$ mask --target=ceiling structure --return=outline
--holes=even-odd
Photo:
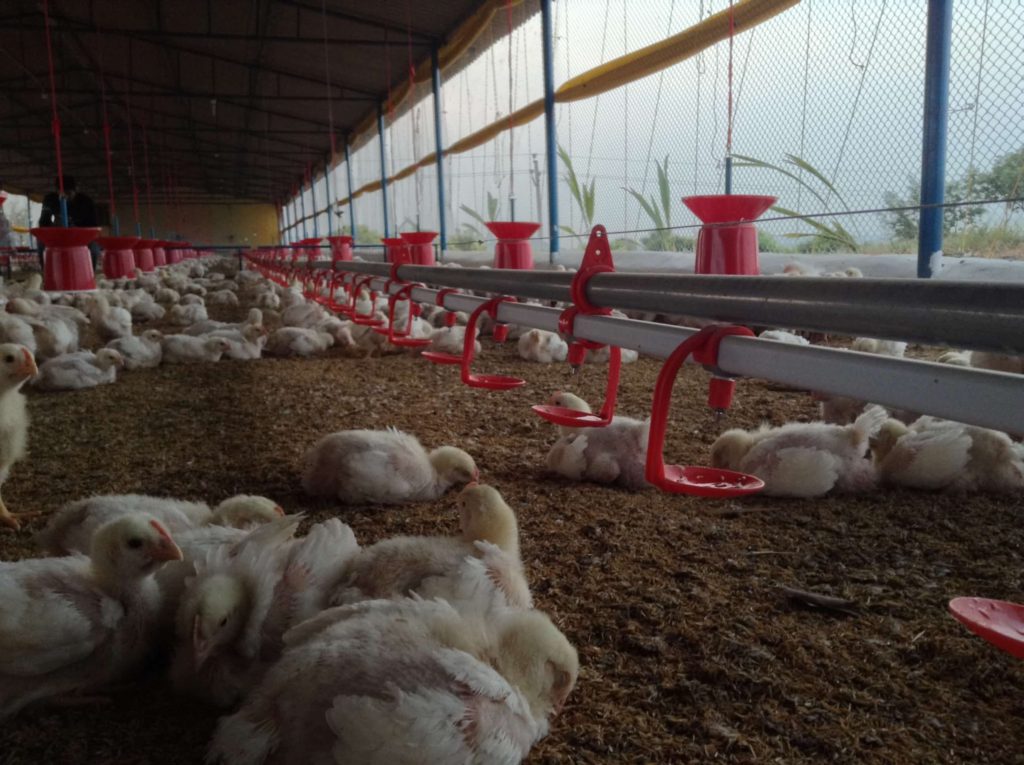
[[[331,151],[329,104],[339,152],[342,138],[409,76],[410,56],[417,65],[484,2],[478,0],[222,0],[48,0],[65,171],[97,200],[107,197],[107,177],[103,130],[104,103],[110,121],[115,197],[131,197],[133,165],[140,192],[145,194],[147,153],[154,201],[197,202],[283,199],[293,191],[310,164],[321,170]],[[56,173],[43,4],[37,0],[13,0],[0,10],[0,185],[38,195],[51,190]],[[330,64],[329,75],[325,59],[325,34]]]

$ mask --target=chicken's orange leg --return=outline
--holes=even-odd
[[[5,526],[16,530],[20,528],[19,519],[34,517],[43,514],[39,511],[26,512],[16,513],[11,513],[6,507],[1,497],[0,499],[0,526]]]

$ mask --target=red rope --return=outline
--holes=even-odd
[[[101,74],[102,107],[103,121],[102,127],[104,136],[106,161],[110,215],[112,220],[116,218],[116,211],[114,193],[112,163],[111,138],[111,127],[109,122],[105,89]]]
[[[48,0],[43,0],[43,6],[49,75],[52,118],[51,128],[55,141],[59,194],[61,198],[65,197],[61,144],[61,126],[57,109],[57,102],[55,90],[55,70],[52,49],[50,30],[50,19],[48,11]]]
[[[728,62],[728,103],[727,126],[727,141],[726,154],[731,155],[733,139],[733,56],[734,34],[735,29],[734,20],[734,13],[732,0],[730,0],[729,7],[729,39]]]

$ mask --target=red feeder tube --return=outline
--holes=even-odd
[[[698,361],[717,367],[717,346],[723,337],[735,334],[753,336],[752,332],[744,327],[722,326],[708,326],[693,334],[676,349],[664,364],[657,380],[652,407],[645,476],[648,482],[664,491],[716,498],[734,497],[755,493],[764,488],[764,482],[757,477],[724,469],[690,466],[664,465],[663,450],[673,385],[679,369],[687,357],[693,354]]]
[[[146,273],[152,272],[155,268],[152,247],[153,240],[145,239],[139,239],[133,247],[135,259],[136,267]]]
[[[776,197],[753,195],[707,195],[686,197],[682,200],[703,223],[697,238],[695,268],[695,274],[742,275],[760,275],[757,229],[753,222],[777,201]]]
[[[438,236],[437,232],[408,232],[400,234],[401,239],[407,244],[408,262],[413,265],[432,266],[436,264],[432,241]]]
[[[487,222],[486,226],[498,239],[495,249],[494,268],[532,270],[534,266],[531,247],[529,239],[540,227],[540,223],[524,222]]]
[[[396,237],[380,239],[385,246],[385,255],[387,263],[396,264],[406,264],[410,262],[407,244],[402,238]]]
[[[97,243],[103,248],[103,260],[102,265],[104,276],[108,279],[130,278],[134,276],[135,258],[132,248],[138,240],[137,237],[125,237],[109,236],[96,239]]]
[[[153,262],[155,267],[161,267],[167,265],[167,260],[166,253],[164,248],[167,243],[161,240],[153,241],[152,251],[153,257]]]
[[[58,291],[62,292],[95,290],[96,287],[90,252],[87,245],[98,237],[101,232],[101,228],[61,227],[53,227],[30,228],[30,233],[44,245],[44,289],[48,291]]]
[[[949,608],[951,615],[974,633],[996,647],[1019,659],[1024,659],[1024,605],[1003,601],[972,597],[958,597],[949,602]]]
[[[331,257],[333,262],[344,261],[351,261],[353,258],[353,237],[349,236],[332,236],[327,238],[331,248]]]

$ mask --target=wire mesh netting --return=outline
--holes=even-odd
[[[916,249],[917,211],[919,197],[927,4],[908,0],[804,1],[770,20],[660,72],[591,98],[555,106],[561,248],[578,250],[592,223],[605,223],[623,249],[691,249],[697,222],[680,200],[686,195],[723,193],[732,106],[733,192],[774,195],[778,205],[761,227],[762,249],[799,252],[851,249],[870,252]],[[1024,35],[1018,2],[964,0],[954,5],[946,201],[1013,199],[1024,195]],[[444,158],[445,213],[450,247],[472,249],[491,239],[482,222],[511,217],[513,195],[516,219],[544,222],[537,248],[544,249],[548,233],[546,144],[542,117]],[[448,148],[543,96],[541,20],[536,3],[523,3],[496,15],[468,53],[445,71],[441,99],[443,145]],[[729,7],[728,0],[554,0],[553,11],[555,88],[581,73],[688,28]],[[946,250],[1011,256],[1023,254],[1020,203],[957,206],[946,211]],[[434,150],[433,100],[429,83],[421,83],[387,120],[384,166],[388,175],[399,173]],[[432,165],[388,186],[390,230],[439,229],[437,169]],[[352,158],[354,187],[381,179],[380,149],[375,132],[360,138]],[[355,200],[355,217],[368,236],[383,234],[383,195],[376,191]]]

